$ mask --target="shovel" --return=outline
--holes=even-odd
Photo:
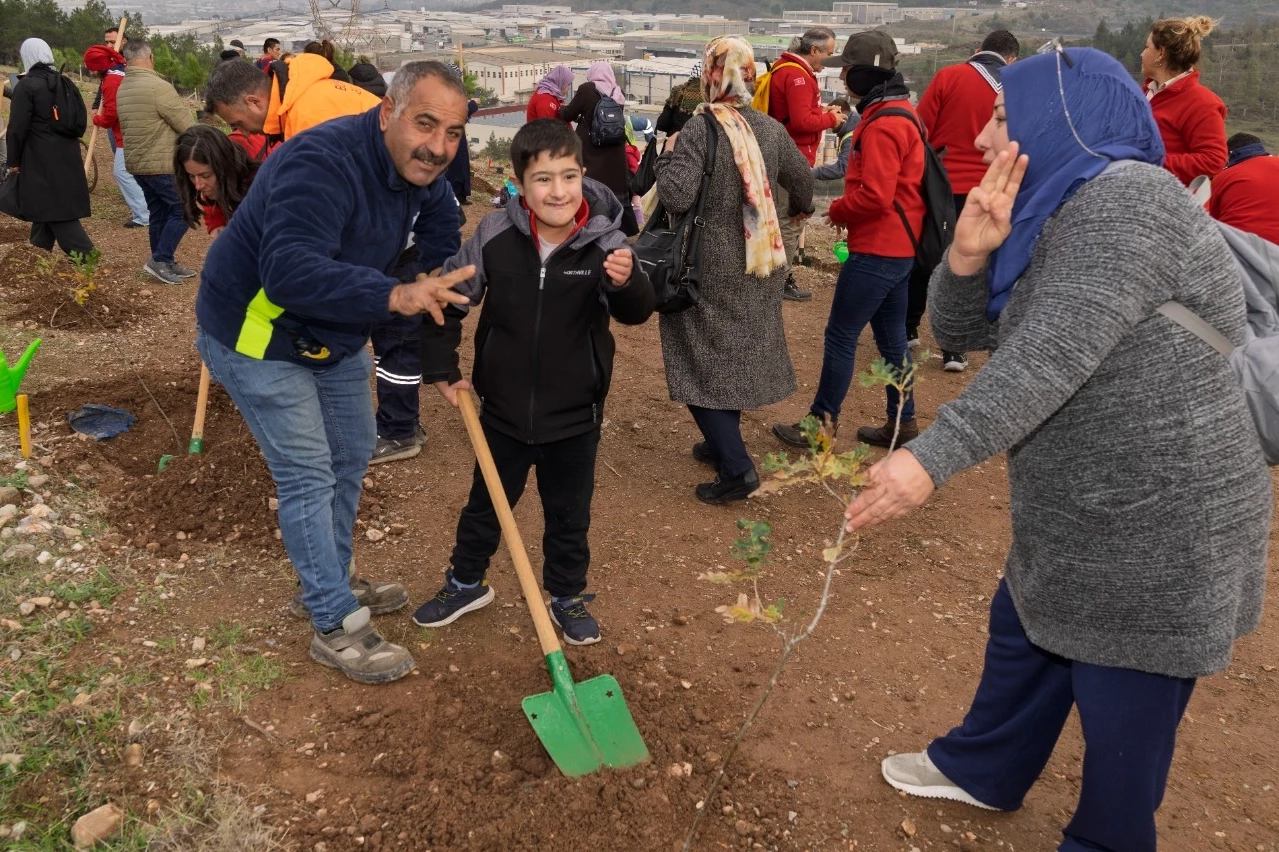
[[[568,777],[578,777],[606,767],[621,768],[647,761],[650,756],[624,699],[620,685],[612,675],[602,675],[575,684],[548,613],[486,441],[469,390],[458,391],[458,405],[528,606],[553,684],[552,691],[527,697],[521,702],[526,716],[555,765]]]
[[[207,367],[202,363],[198,389],[196,409],[192,433],[188,448],[188,454],[202,454],[203,446],[203,433],[210,387],[211,376]],[[159,471],[163,472],[174,459],[174,455],[163,455],[159,462]]]

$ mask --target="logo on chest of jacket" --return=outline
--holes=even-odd
[[[574,269],[562,270],[559,274],[570,277],[587,277],[597,275],[597,270],[586,268],[584,269]]]

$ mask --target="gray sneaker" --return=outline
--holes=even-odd
[[[168,264],[160,263],[150,259],[141,270],[166,284],[173,285],[179,285],[183,283],[183,279],[169,270]]]
[[[381,615],[396,611],[408,603],[409,597],[403,586],[397,583],[368,581],[353,575],[350,581],[351,589],[360,605],[368,608],[373,615]],[[290,611],[295,617],[309,619],[311,614],[303,602],[300,584],[290,602]]]
[[[884,778],[892,787],[914,796],[955,801],[988,810],[1000,810],[979,801],[949,779],[932,763],[926,752],[893,755],[882,760],[881,771]]]
[[[326,666],[337,669],[354,681],[370,684],[387,683],[403,677],[415,668],[415,662],[407,649],[384,640],[371,624],[369,607],[361,607],[343,619],[342,627],[326,634],[314,632],[310,646],[310,654],[313,659]]]
[[[383,438],[379,436],[369,464],[377,464],[409,459],[418,455],[426,441],[425,431],[420,425],[411,435],[404,438],[394,439]]]
[[[197,276],[197,272],[186,267],[182,266],[175,261],[168,264],[169,271],[173,274],[184,279]]]

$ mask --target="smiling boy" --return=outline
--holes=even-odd
[[[519,194],[501,211],[488,215],[457,256],[444,263],[444,273],[473,264],[477,273],[456,288],[475,305],[488,295],[475,334],[474,385],[482,400],[481,422],[509,503],[514,506],[522,495],[530,468],[535,466],[544,515],[544,586],[551,596],[550,612],[570,645],[599,642],[599,626],[585,607],[595,596],[584,593],[589,560],[588,533],[602,410],[611,379],[614,343],[608,327],[610,316],[625,324],[642,324],[652,313],[656,297],[620,230],[622,207],[609,188],[585,176],[580,140],[566,123],[542,118],[524,125],[512,141],[511,159]],[[413,614],[419,626],[440,627],[490,603],[495,597],[484,576],[501,539],[496,514],[477,465],[467,506],[463,509],[444,587]],[[467,305],[447,309],[443,326],[428,326],[423,335],[423,382],[431,382],[455,406],[458,392],[472,387],[460,375],[457,352]]]

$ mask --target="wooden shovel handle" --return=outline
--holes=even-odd
[[[198,391],[194,422],[192,433],[192,441],[202,440],[210,387],[211,376],[207,366],[202,363]]]
[[[529,560],[484,434],[469,390],[458,390],[457,395],[458,406],[496,513],[536,630],[543,655],[560,651],[560,644],[547,610],[542,601],[542,594]]]

